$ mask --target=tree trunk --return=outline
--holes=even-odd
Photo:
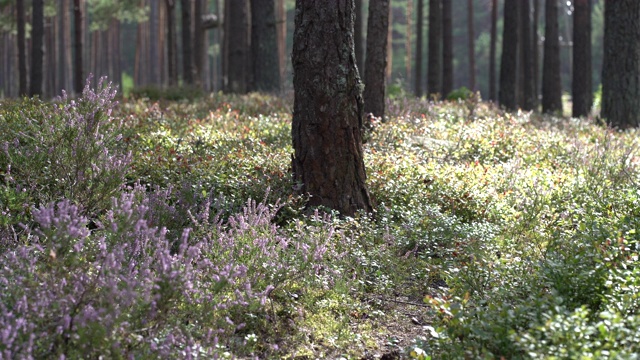
[[[391,26],[388,26],[387,39],[387,65],[385,70],[386,76],[386,84],[384,85],[391,83],[393,64],[393,30]],[[389,23],[392,23],[393,19],[393,14],[391,5],[389,7]],[[366,61],[365,66],[366,68]]]
[[[476,90],[476,75],[475,52],[475,38],[474,19],[473,0],[468,0],[467,10],[467,14],[468,38],[468,46],[469,66],[470,88],[471,92]]]
[[[363,0],[355,0],[355,28],[354,32],[355,54],[357,62],[358,69],[360,73],[364,74],[364,57],[365,55],[364,50],[363,21],[364,16],[363,9]]]
[[[44,48],[44,0],[33,0],[32,41],[32,52],[31,61],[32,59],[31,73],[30,96],[41,95],[43,90],[43,70]]]
[[[562,113],[562,90],[560,74],[559,28],[558,27],[558,11],[557,0],[546,0],[545,5],[545,37],[543,61],[542,98],[542,109],[544,113]]]
[[[59,0],[59,29],[60,33],[59,40],[59,56],[58,61],[60,65],[59,68],[60,87],[68,92],[72,92],[72,55],[71,40],[70,11],[70,0]]]
[[[441,17],[442,11],[441,6],[442,0],[429,0],[429,34],[428,55],[427,86],[427,92],[429,96],[439,97],[438,95],[441,91],[441,80],[442,68],[441,64],[442,54],[441,50],[442,30],[442,21]]]
[[[281,82],[280,75],[278,49],[278,37],[276,25],[276,9],[274,0],[251,0],[251,42],[254,83],[255,90],[265,92],[275,93],[279,91]]]
[[[500,73],[499,103],[508,110],[517,110],[517,88],[516,84],[517,78],[518,31],[518,0],[505,0],[504,5],[504,14],[503,37],[502,51]]]
[[[405,53],[406,51],[405,60],[405,80],[408,87],[411,82],[411,78],[413,74],[412,67],[412,31],[413,23],[412,25],[413,9],[413,0],[407,0],[406,17],[406,30]]]
[[[192,86],[194,82],[193,65],[192,40],[193,39],[191,29],[192,24],[191,17],[191,0],[181,0],[182,30],[182,45],[183,75],[183,79],[184,85]]]
[[[585,117],[590,114],[593,101],[592,90],[591,37],[591,0],[574,0],[573,27],[573,52],[572,107],[572,117]]]
[[[490,42],[489,72],[489,100],[493,101],[497,101],[496,86],[496,52],[497,34],[498,0],[492,0],[491,5],[491,19]]]
[[[532,68],[533,66],[534,108],[538,108],[540,100],[540,57],[539,52],[540,43],[539,28],[540,0],[533,0],[533,26],[532,30],[533,38],[532,40],[533,44],[533,56],[532,54],[533,63]]]
[[[83,29],[84,19],[82,3],[82,0],[74,0],[74,77],[74,89],[76,94],[82,94],[84,83],[84,64],[83,60],[84,42],[84,33]]]
[[[415,55],[416,59],[415,68],[415,96],[421,97],[423,93],[423,86],[422,88],[423,80],[422,74],[423,52],[423,34],[424,30],[423,28],[424,4],[424,0],[417,0],[416,17],[416,48]]]
[[[207,8],[207,4],[205,0],[195,0],[194,23],[194,46],[193,50],[194,56],[194,75],[196,84],[201,88],[205,88],[203,85],[203,79],[206,49],[205,48],[205,38],[206,32],[202,27],[202,15],[208,13]]]
[[[283,89],[283,85],[285,81],[286,68],[289,63],[286,55],[287,53],[287,14],[285,6],[285,0],[277,0],[276,7],[276,18],[278,37],[278,44],[279,64],[281,85],[281,89]]]
[[[605,1],[605,16],[604,49],[602,80],[602,116],[610,126],[622,129],[640,126],[640,21],[640,2],[636,0]]]
[[[149,5],[149,18],[148,22],[149,30],[149,48],[148,79],[149,83],[157,86],[162,82],[160,81],[161,75],[161,70],[160,61],[161,57],[160,53],[162,48],[159,46],[161,34],[163,29],[159,27],[160,14],[159,11],[159,5],[158,1],[151,1]]]
[[[108,53],[107,57],[108,61],[108,74],[110,80],[118,89],[122,89],[122,80],[121,57],[120,34],[120,21],[116,18],[112,18],[107,35],[108,37],[108,45],[107,49]],[[147,53],[150,54],[149,49],[149,35],[147,32]]]
[[[57,56],[57,39],[59,38],[56,24],[53,18],[50,17],[45,19],[44,31],[45,39],[44,38],[45,50],[43,60],[43,97],[47,98],[51,98],[58,93],[58,70],[57,66],[60,65],[56,60]],[[45,73],[44,69],[48,69]]]
[[[378,0],[370,2],[369,7],[366,46],[365,73],[364,82],[365,86],[364,93],[364,107],[365,115],[372,114],[376,117],[383,117],[385,109],[385,70],[387,66],[387,53],[386,55],[388,37],[390,6],[390,0]]]
[[[521,2],[520,21],[521,51],[522,49],[522,67],[521,71],[522,77],[522,92],[523,96],[522,103],[522,108],[525,110],[534,110],[536,105],[535,98],[533,58],[533,45],[531,33],[531,15],[530,0],[525,0]]]
[[[227,44],[228,48],[228,59],[227,63],[228,69],[228,82],[226,91],[232,93],[246,93],[249,89],[251,76],[249,72],[250,66],[250,47],[249,12],[249,8],[247,0],[233,0],[227,2],[228,10],[228,15],[225,20],[228,24]]]
[[[452,14],[452,0],[442,0],[442,49],[443,53],[442,76],[442,88],[441,93],[445,98],[453,89],[453,37]]]
[[[177,39],[175,21],[175,0],[166,0],[167,32],[167,46],[168,50],[167,54],[168,62],[168,74],[169,86],[175,86],[178,84],[177,57]]]
[[[19,95],[23,96],[27,95],[27,64],[26,55],[25,16],[24,0],[17,0],[16,13],[17,11],[17,36],[19,79]]]
[[[297,0],[292,58],[294,73],[294,110],[292,128],[293,145],[295,152],[292,163],[295,185],[300,192],[311,196],[309,206],[325,206],[336,210],[345,215],[353,215],[357,210],[372,211],[372,205],[366,185],[366,178],[361,141],[363,114],[362,85],[359,76],[354,51],[354,0],[335,0],[317,1]]]

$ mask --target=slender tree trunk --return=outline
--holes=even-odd
[[[287,53],[286,49],[287,45],[287,15],[285,5],[285,0],[277,0],[276,7],[276,17],[278,37],[278,45],[279,63],[281,86],[280,84],[282,90],[285,87],[283,85],[285,81],[286,68],[288,64]]]
[[[369,7],[366,47],[365,72],[364,107],[365,115],[371,114],[377,117],[383,117],[385,109],[385,70],[387,67],[387,53],[386,55],[388,37],[390,6],[390,0],[377,0],[370,2]]]
[[[406,32],[405,53],[406,51],[405,60],[405,80],[408,87],[410,87],[411,82],[413,73],[412,66],[412,31],[413,23],[412,25],[413,9],[413,0],[407,0],[406,17]]]
[[[250,72],[250,41],[249,18],[249,8],[247,0],[234,0],[227,2],[228,10],[228,15],[225,21],[228,21],[229,30],[228,33],[228,85],[226,91],[232,93],[244,93],[249,92],[251,75]]]
[[[364,57],[365,55],[364,50],[363,21],[364,16],[363,9],[363,0],[355,0],[355,28],[354,32],[355,52],[356,59],[358,68],[360,73],[364,74]]]
[[[160,51],[161,47],[159,47],[160,40],[159,39],[164,28],[159,27],[160,14],[159,13],[159,1],[151,1],[149,5],[149,18],[148,22],[149,32],[149,48],[148,79],[149,83],[157,86],[161,83],[160,79],[161,77],[160,56],[161,58]]]
[[[281,81],[280,76],[278,46],[278,35],[276,25],[276,5],[274,0],[251,0],[251,23],[252,27],[251,36],[251,40],[252,58],[255,90],[263,92],[277,93],[280,89]]]
[[[72,92],[72,52],[71,43],[70,0],[59,0],[59,28],[60,32],[59,41],[59,56],[58,61],[60,65],[59,68],[60,87],[68,92]]]
[[[168,74],[169,86],[176,86],[178,83],[177,58],[177,40],[175,20],[175,0],[166,0],[167,32],[167,46],[168,50],[167,54],[168,62]]]
[[[523,81],[522,85],[523,89],[523,97],[522,108],[525,110],[534,110],[536,105],[535,98],[533,59],[533,45],[531,31],[531,15],[530,0],[524,0],[521,4],[521,13],[520,29],[522,56],[522,67],[521,71]]]
[[[562,113],[562,88],[560,74],[560,61],[559,40],[558,17],[558,11],[557,0],[546,0],[545,5],[545,38],[543,64],[542,99],[542,109],[544,113]]]
[[[205,38],[206,32],[202,26],[202,15],[208,13],[206,0],[195,0],[194,23],[194,67],[195,81],[198,87],[202,88],[206,88],[203,84],[204,65],[205,63]]]
[[[182,30],[182,45],[183,77],[184,85],[193,85],[194,81],[193,61],[192,40],[193,39],[191,29],[192,25],[191,16],[191,0],[181,0]]]
[[[573,58],[572,101],[572,117],[586,117],[591,113],[591,109],[593,102],[592,90],[591,37],[591,0],[574,0],[573,27]]]
[[[497,99],[496,84],[496,54],[497,32],[498,3],[497,0],[491,0],[491,19],[490,42],[489,72],[489,100],[494,101],[499,100]]]
[[[517,65],[518,43],[518,0],[505,0],[504,5],[504,14],[503,37],[502,51],[500,73],[499,103],[508,110],[517,110],[517,88],[516,84],[517,80]]]
[[[19,95],[23,96],[27,95],[27,64],[26,55],[25,16],[24,0],[17,0],[16,6],[17,18],[17,35],[18,55],[19,77]]]
[[[386,76],[386,84],[391,84],[393,65],[393,31],[391,26],[388,26],[387,39],[387,65],[385,70]],[[392,7],[389,5],[389,23],[392,23],[393,17]],[[366,58],[365,60],[365,69],[366,67]]]
[[[32,40],[32,60],[31,73],[30,96],[42,95],[43,87],[43,70],[44,48],[44,0],[33,0]]]
[[[422,72],[423,58],[423,35],[424,31],[423,27],[424,7],[424,0],[417,0],[416,19],[416,48],[415,55],[416,59],[415,68],[415,75],[414,79],[415,83],[415,96],[421,97],[423,93],[423,86],[422,88],[423,80]]]
[[[84,33],[83,29],[84,19],[83,13],[82,0],[74,0],[74,62],[73,66],[74,70],[74,89],[76,94],[82,93],[84,80],[84,63],[83,59],[84,43]]]
[[[467,20],[468,30],[468,47],[469,65],[470,87],[471,92],[476,90],[476,72],[475,49],[475,40],[474,17],[473,0],[468,0],[467,10],[468,10],[467,14],[468,22]]]
[[[636,0],[605,1],[604,51],[602,79],[602,116],[610,126],[622,129],[640,126],[640,21],[640,2]]]
[[[120,21],[114,17],[111,22],[108,35],[109,39],[108,57],[109,61],[109,78],[118,89],[122,89],[122,78],[121,57],[120,34]],[[149,38],[147,35],[147,51],[149,55]]]
[[[452,13],[452,0],[442,0],[442,49],[443,53],[442,74],[442,88],[441,92],[444,98],[453,90],[453,36]]]
[[[362,86],[358,73],[354,50],[354,0],[339,1],[335,0],[317,1],[297,0],[292,60],[294,72],[294,90],[295,94],[292,130],[293,146],[295,153],[292,159],[292,167],[296,186],[301,193],[310,195],[309,206],[325,206],[339,211],[344,215],[354,215],[357,210],[372,211],[372,205],[366,185],[366,178],[361,141],[363,114]]]
[[[532,57],[533,77],[534,99],[534,108],[537,109],[539,105],[540,89],[540,61],[539,48],[540,44],[539,29],[539,16],[540,0],[533,0],[533,27],[532,32],[533,36],[532,43],[533,52]]]
[[[441,64],[442,54],[441,50],[442,30],[442,21],[441,17],[442,11],[442,0],[429,0],[429,33],[428,56],[427,85],[427,92],[429,96],[437,96],[441,91],[441,80],[442,68]]]
[[[45,37],[44,41],[45,45],[45,49],[43,61],[43,95],[47,98],[51,98],[58,93],[58,64],[56,60],[57,56],[57,39],[59,38],[56,24],[53,18],[45,18],[44,27],[45,31],[44,32]]]

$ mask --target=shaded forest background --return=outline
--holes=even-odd
[[[228,15],[229,21],[217,21],[225,18],[225,0],[154,1],[146,0],[88,0],[79,2],[83,8],[83,68],[85,77],[90,73],[96,77],[107,76],[127,94],[134,88],[150,86],[167,87],[186,84],[183,67],[184,41],[182,3],[189,3],[193,50],[196,66],[194,84],[208,92],[225,90],[225,29],[238,19]],[[44,57],[43,98],[59,95],[62,89],[71,92],[73,81],[73,0],[44,0]],[[392,0],[391,5],[389,55],[387,74],[390,96],[402,91],[413,92],[415,84],[416,50],[416,7],[418,0]],[[19,93],[16,6],[16,0],[0,0],[0,97],[17,97]],[[473,26],[475,42],[476,89],[487,99],[489,94],[489,70],[491,15],[491,0],[473,0]],[[453,0],[453,88],[470,87],[469,55],[468,0]],[[276,5],[276,17],[278,25],[278,54],[282,75],[281,90],[292,90],[292,71],[290,61],[295,0],[277,0]],[[563,93],[569,93],[571,88],[573,10],[571,1],[562,1],[558,3],[562,82]],[[594,0],[592,14],[593,91],[598,89],[601,75],[604,1]],[[170,64],[167,52],[167,3],[171,3],[174,9],[176,53],[174,64]],[[23,1],[25,5],[27,74],[30,70],[32,1]],[[541,68],[544,36],[544,3],[539,0],[533,0],[538,2],[538,43]],[[425,75],[427,67],[428,6],[424,6],[422,70]],[[498,1],[497,43],[501,44],[504,1]],[[362,30],[366,39],[368,1],[363,1]],[[198,40],[198,32],[194,31],[197,21],[204,21],[208,29],[201,32],[202,39]],[[501,46],[498,44],[496,57],[499,65]],[[426,88],[427,77],[423,76],[422,87]]]

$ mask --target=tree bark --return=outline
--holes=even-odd
[[[72,60],[70,13],[70,0],[59,0],[59,30],[61,33],[59,39],[59,76],[61,88],[68,92],[72,92]]]
[[[226,91],[230,93],[246,93],[249,89],[251,76],[250,75],[250,49],[249,8],[247,0],[233,0],[227,2],[228,10],[228,15],[225,20],[228,24],[227,44],[228,48],[228,58],[227,62],[228,72],[228,81]]]
[[[470,90],[475,92],[476,88],[476,75],[475,52],[475,38],[474,19],[473,0],[468,0],[467,8],[468,44],[469,68],[470,86]]]
[[[372,211],[372,205],[366,185],[366,178],[361,141],[363,114],[362,86],[357,69],[354,48],[354,0],[335,0],[317,1],[297,0],[292,58],[294,73],[294,110],[292,128],[293,145],[295,152],[292,163],[295,185],[300,192],[310,195],[309,206],[325,206],[336,210],[345,215],[353,215],[357,210]]]
[[[207,88],[204,86],[204,76],[203,78],[205,64],[206,52],[205,43],[206,45],[205,38],[206,32],[202,26],[202,15],[208,13],[206,0],[195,0],[194,23],[194,46],[193,50],[194,56],[194,63],[193,61],[194,69],[195,83],[202,88]]]
[[[453,89],[453,36],[452,13],[452,0],[442,0],[442,50],[443,54],[442,75],[442,88],[441,93],[445,98]]]
[[[422,88],[423,80],[422,72],[423,54],[423,33],[424,1],[422,0],[417,0],[416,15],[416,48],[415,55],[416,59],[415,68],[415,75],[414,79],[415,83],[415,94],[417,97],[421,97],[423,93],[423,86]]]
[[[33,0],[32,23],[32,52],[31,61],[32,59],[31,73],[30,96],[42,95],[43,87],[43,70],[44,48],[44,0]]]
[[[24,0],[17,0],[16,13],[17,11],[17,38],[18,56],[19,78],[19,95],[23,96],[27,95],[27,64],[26,55],[25,16]]]
[[[167,33],[167,46],[168,50],[167,54],[168,62],[168,74],[169,86],[175,86],[178,84],[177,57],[177,39],[175,21],[175,0],[166,0]]]
[[[605,1],[604,51],[602,79],[602,116],[611,127],[622,129],[640,126],[640,21],[640,2],[636,0]]]
[[[363,0],[355,0],[355,28],[354,32],[355,54],[357,62],[358,69],[360,73],[364,73],[364,60],[365,52],[364,47],[363,24],[364,13],[363,12]]]
[[[544,113],[562,113],[562,88],[560,74],[559,28],[558,27],[558,11],[557,0],[546,0],[545,5],[545,37],[543,61],[542,100],[542,109]]]
[[[285,80],[286,69],[289,63],[286,55],[287,53],[287,14],[285,6],[285,0],[277,0],[276,7],[276,18],[278,37],[278,47],[279,61],[280,77],[281,83],[280,85],[282,90]]]
[[[184,85],[193,86],[194,80],[192,42],[193,37],[191,29],[192,25],[191,16],[191,0],[181,0],[182,32],[181,30],[182,40],[182,49],[183,71],[183,79]]]
[[[534,106],[537,110],[540,100],[540,61],[539,48],[540,44],[539,27],[540,0],[533,0],[533,25],[532,30],[533,40],[532,38],[533,46],[533,56],[532,54],[533,63],[532,67],[533,67]]]
[[[364,82],[365,86],[364,93],[364,107],[365,115],[372,114],[376,117],[383,117],[385,109],[385,90],[386,86],[385,77],[385,70],[387,66],[387,45],[389,24],[390,4],[390,0],[378,0],[370,2],[369,7],[366,47],[365,72]]]
[[[517,88],[516,84],[517,78],[518,31],[518,2],[522,0],[505,0],[504,5],[504,14],[503,37],[502,51],[500,73],[499,103],[506,109],[512,111],[517,109]]]
[[[407,86],[410,86],[412,78],[413,73],[412,68],[412,31],[413,23],[412,25],[413,9],[413,0],[407,0],[406,17],[406,25],[405,58],[405,79]]]
[[[278,45],[278,37],[276,25],[276,5],[274,0],[251,0],[251,42],[254,83],[255,90],[263,92],[275,93],[279,92],[281,84],[279,64]]]
[[[523,97],[521,106],[525,110],[534,110],[536,105],[535,98],[534,78],[533,59],[533,45],[531,33],[531,15],[530,0],[525,0],[521,2],[520,21],[521,51],[522,49],[522,67],[521,71],[522,77],[522,91]]]
[[[441,16],[442,12],[441,5],[443,0],[429,0],[429,33],[428,56],[427,83],[427,92],[429,96],[438,97],[441,91],[441,82],[442,68],[441,64],[442,54],[441,50],[442,30],[442,21]]]
[[[490,46],[489,69],[489,100],[494,101],[498,100],[496,92],[496,54],[497,32],[498,3],[497,0],[491,0],[491,18],[490,41]]]
[[[573,51],[572,108],[572,117],[585,117],[590,114],[593,102],[592,88],[591,39],[591,0],[574,0],[573,27]]]
[[[84,63],[83,59],[84,43],[84,17],[83,13],[82,0],[74,0],[74,65],[73,63],[74,71],[74,89],[76,94],[82,94],[84,83]]]

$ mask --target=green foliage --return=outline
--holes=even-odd
[[[447,95],[447,100],[466,100],[473,96],[473,92],[463,85],[462,87],[453,90],[448,94]]]

